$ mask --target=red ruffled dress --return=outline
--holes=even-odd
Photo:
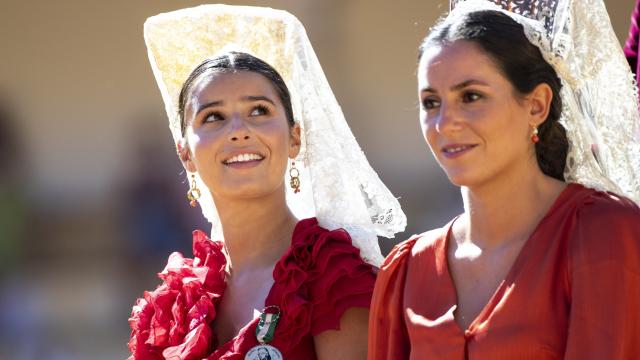
[[[265,301],[265,306],[276,305],[281,309],[281,317],[276,329],[274,339],[269,344],[279,349],[285,359],[316,360],[313,337],[327,330],[339,328],[340,319],[346,310],[353,307],[369,307],[375,282],[376,268],[364,262],[359,255],[359,250],[353,246],[349,234],[342,229],[330,231],[319,226],[315,218],[299,221],[293,232],[291,246],[278,262],[273,271],[274,283]],[[216,306],[224,295],[226,259],[223,252],[223,242],[212,241],[201,231],[193,231],[193,259],[184,258],[180,253],[172,253],[165,269],[158,276],[164,281],[155,291],[144,293],[144,297],[137,300],[129,320],[132,332],[128,347],[132,354],[129,359],[142,360],[170,359],[181,360],[221,359],[228,360],[244,359],[245,354],[258,343],[254,334],[259,318],[253,320],[240,330],[236,337],[224,344],[218,344],[214,330],[211,325],[216,316]]]

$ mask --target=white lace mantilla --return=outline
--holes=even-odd
[[[349,128],[301,23],[292,15],[284,11],[254,7],[218,5],[205,5],[150,17],[145,24],[145,38],[152,67],[164,100],[174,140],[178,142],[181,137],[178,109],[178,96],[183,83],[194,68],[206,59],[229,50],[239,50],[253,55],[272,65],[284,79],[291,93],[294,117],[302,129],[302,149],[295,164],[300,171],[301,192],[295,195],[287,186],[287,202],[298,218],[316,216],[320,225],[328,229],[344,228],[350,233],[355,245],[361,250],[362,258],[378,266],[382,259],[376,236],[392,237],[406,227],[406,219],[397,200],[384,185],[371,167]],[[204,214],[212,224],[212,236],[221,237],[221,225],[210,193],[200,178],[195,176],[204,196],[199,200]]]

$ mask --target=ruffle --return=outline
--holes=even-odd
[[[132,331],[129,346],[131,353],[130,360],[161,360],[166,359],[199,360],[207,356],[215,345],[214,335],[210,325],[216,315],[216,305],[221,298],[225,288],[225,276],[226,258],[223,252],[223,242],[209,240],[202,231],[193,231],[193,259],[184,258],[182,254],[176,252],[170,255],[167,266],[158,274],[163,283],[151,292],[145,292],[143,298],[137,300],[129,320]]]
[[[340,319],[346,310],[353,307],[362,307],[369,308],[376,275],[376,269],[361,259],[359,249],[353,246],[349,234],[341,229],[330,231],[319,226],[315,218],[299,221],[294,234],[291,247],[274,269],[274,278],[277,279],[272,292],[267,299],[267,304],[280,304],[285,314],[276,334],[293,345],[299,343],[303,336],[313,336],[330,329],[339,329]]]
[[[346,310],[353,307],[369,307],[377,269],[362,260],[358,249],[352,245],[350,235],[344,230],[329,231],[319,226],[315,218],[299,221],[294,230],[291,246],[276,264],[273,274],[275,283],[265,301],[265,306],[276,305],[281,309],[282,316],[277,328],[272,344],[280,350],[286,359],[315,359],[312,337],[330,329],[339,329],[340,319]],[[194,233],[194,260],[187,259],[178,253],[171,254],[167,267],[159,275],[163,282],[154,292],[145,292],[144,298],[138,300],[130,319],[132,334],[129,346],[132,353],[130,360],[178,359],[183,360],[219,359],[224,360],[243,359],[247,351],[257,344],[255,336],[257,318],[245,326],[235,338],[216,349],[215,335],[210,325],[216,316],[216,306],[225,291],[225,278],[226,258],[223,252],[223,243],[209,240],[200,230]]]

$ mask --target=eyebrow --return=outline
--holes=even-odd
[[[219,106],[223,104],[223,101],[215,101],[207,103],[206,103],[199,106],[196,112],[196,115],[200,113],[202,111],[208,108],[213,107]]]
[[[489,86],[489,84],[480,80],[470,79],[471,80],[466,80],[460,83],[455,85],[450,88],[451,91],[457,91],[462,89],[468,86],[473,85]],[[437,92],[435,89],[428,87],[421,89],[421,92],[431,92],[435,93]]]
[[[276,106],[274,101],[269,98],[265,96],[246,96],[241,98],[241,100],[246,102],[259,101],[265,101],[270,103],[274,106]],[[215,101],[203,104],[202,105],[198,107],[196,114],[198,114],[202,111],[208,108],[220,106],[224,104],[224,101],[218,100],[220,101]]]
[[[265,101],[270,103],[274,106],[276,106],[275,102],[269,98],[265,96],[247,96],[242,98],[243,101]]]

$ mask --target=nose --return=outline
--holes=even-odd
[[[445,133],[455,131],[461,128],[461,122],[456,110],[455,107],[450,104],[446,104],[443,102],[440,107],[439,112],[435,121],[435,126],[436,130],[440,133]]]
[[[230,123],[230,127],[228,135],[229,140],[233,142],[244,140],[248,140],[251,138],[250,134],[250,130],[246,123],[244,118],[239,114],[237,113],[232,116]]]

